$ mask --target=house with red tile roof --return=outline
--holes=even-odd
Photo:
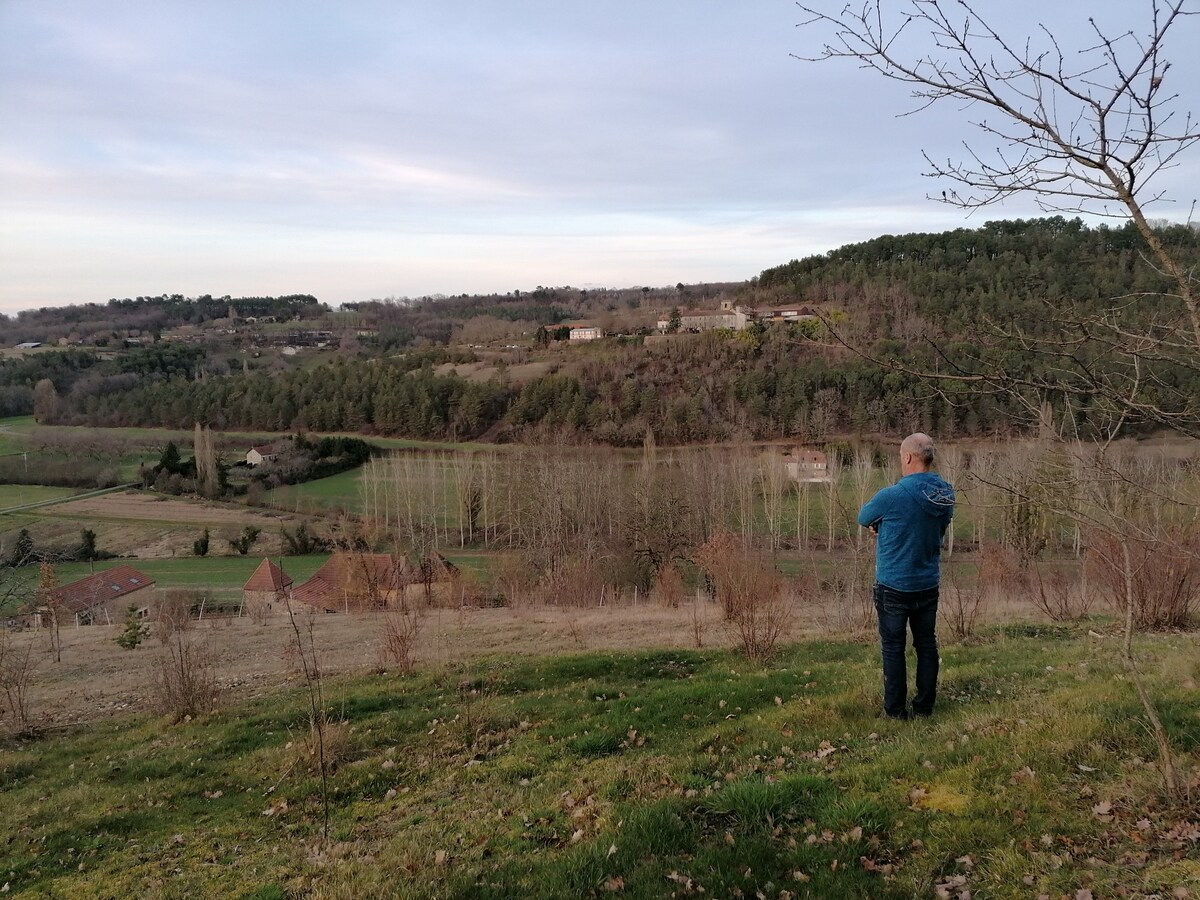
[[[411,583],[412,579],[407,560],[390,554],[378,554],[351,552],[335,552],[307,581],[292,590],[292,599],[299,604],[304,604],[324,612],[345,612],[384,608],[399,597],[404,585]]]
[[[284,601],[289,590],[294,583],[294,579],[287,575],[280,566],[265,557],[243,587],[243,608],[251,615],[286,612]]]
[[[304,583],[292,589],[290,597],[298,605],[303,604],[324,612],[349,612],[394,607],[409,602],[433,602],[437,593],[432,585],[452,583],[459,573],[457,567],[435,551],[415,566],[401,555],[341,552],[335,554]]]
[[[139,615],[146,617],[149,612],[155,580],[128,565],[119,565],[114,568],[99,572],[55,589],[50,595],[49,601],[35,605],[30,610],[34,626],[40,626],[52,605],[58,609],[60,625],[73,620],[75,625],[95,624],[115,624],[124,620],[127,608],[131,605],[139,606]]]

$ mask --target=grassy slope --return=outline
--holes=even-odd
[[[319,780],[303,750],[307,733],[303,692],[247,700],[206,718],[167,728],[163,719],[131,718],[7,749],[0,756],[0,834],[6,835],[4,873],[13,890],[69,896],[122,896],[539,897],[687,895],[702,886],[707,896],[928,897],[939,883],[986,897],[1074,894],[1085,886],[1106,897],[1118,886],[1136,893],[1162,892],[1200,880],[1195,837],[1179,823],[1196,812],[1153,807],[1153,751],[1120,666],[1083,633],[1025,627],[979,645],[946,649],[942,707],[933,719],[909,724],[877,720],[877,650],[866,644],[816,643],[790,647],[772,668],[758,668],[724,652],[669,651],[476,662],[446,671],[326,682],[325,697],[346,724],[336,727],[330,842],[320,842]],[[1194,768],[1200,734],[1191,685],[1200,674],[1196,635],[1175,635],[1142,642],[1169,727]]]

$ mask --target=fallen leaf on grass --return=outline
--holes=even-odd
[[[895,866],[890,863],[880,863],[865,856],[860,858],[860,864],[865,871],[878,873],[886,876],[892,874],[895,870]]]

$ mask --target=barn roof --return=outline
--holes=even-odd
[[[264,558],[243,587],[243,591],[262,592],[279,592],[294,584],[294,579],[284,573],[280,567],[269,559]]]
[[[293,589],[292,599],[321,608],[341,609],[348,605],[355,606],[372,599],[369,595],[397,590],[407,582],[408,566],[406,561],[387,554],[334,553],[307,581]]]
[[[111,599],[123,596],[153,585],[156,581],[128,565],[120,565],[111,569],[91,575],[87,577],[55,589],[51,594],[54,603],[61,605],[73,613],[82,612]]]

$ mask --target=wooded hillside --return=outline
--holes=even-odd
[[[519,440],[556,436],[628,446],[640,443],[649,427],[665,443],[788,437],[815,440],[852,432],[894,433],[918,428],[945,438],[1011,432],[1015,418],[1011,399],[983,392],[945,399],[914,377],[887,371],[847,350],[815,321],[754,327],[742,332],[717,331],[650,342],[638,337],[609,339],[584,347],[540,349],[526,336],[519,361],[536,363],[534,373],[512,378],[502,357],[489,378],[464,378],[452,368],[476,359],[472,352],[426,349],[434,332],[451,341],[453,321],[483,317],[536,324],[614,312],[616,292],[595,296],[572,289],[541,289],[536,294],[357,304],[352,310],[375,334],[323,363],[280,372],[254,371],[194,378],[195,360],[175,370],[168,358],[121,364],[112,374],[83,376],[84,360],[63,355],[59,378],[35,370],[55,363],[6,363],[0,370],[0,391],[31,391],[37,378],[50,377],[58,393],[51,420],[65,423],[190,427],[196,419],[221,429],[350,431],[425,438]],[[839,320],[838,333],[877,355],[903,359],[919,370],[991,354],[1013,370],[1035,371],[1047,362],[990,341],[997,328],[1044,334],[1054,318],[1068,308],[1086,314],[1119,305],[1132,322],[1149,306],[1175,303],[1162,276],[1146,261],[1141,239],[1132,228],[1096,227],[1060,218],[991,222],[978,229],[884,237],[766,270],[757,279],[718,293],[746,305],[800,300]],[[677,305],[688,298],[715,301],[715,289],[680,287],[627,293],[621,303]],[[1173,225],[1161,233],[1188,261],[1200,260],[1200,233]],[[1200,395],[1200,372],[1163,366],[1155,375],[1178,392]],[[1082,344],[1079,351],[1097,368],[1106,365],[1103,347]],[[1071,412],[1086,432],[1089,406],[1085,397]]]

